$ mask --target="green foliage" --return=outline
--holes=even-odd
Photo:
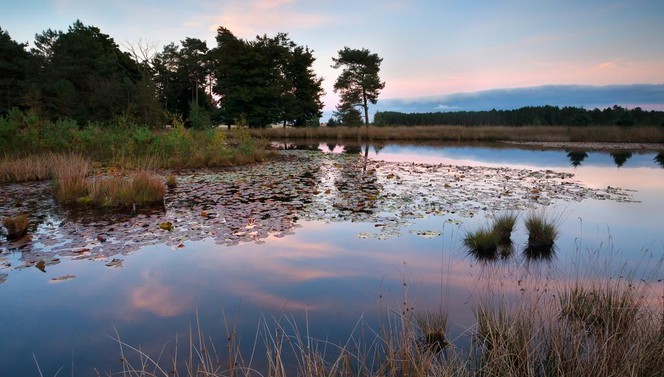
[[[354,107],[346,103],[342,102],[337,106],[337,110],[334,114],[339,121],[340,125],[348,127],[358,127],[363,124],[362,117],[361,113]]]
[[[189,115],[188,119],[190,126],[194,129],[206,129],[212,127],[212,122],[210,118],[210,114],[204,109],[194,102],[190,103]]]
[[[343,71],[337,79],[334,85],[334,91],[340,95],[340,107],[351,108],[357,106],[361,106],[364,110],[365,120],[365,124],[369,124],[368,115],[368,103],[376,104],[381,90],[385,87],[385,83],[380,81],[379,73],[382,60],[377,54],[372,54],[368,49],[352,49],[348,47],[344,47],[344,49],[338,51],[338,56],[333,59],[334,63],[332,67],[336,69],[343,67]]]
[[[321,84],[322,80],[315,75],[311,67],[315,60],[311,50],[297,45],[288,38],[287,34],[279,33],[275,37],[260,36],[254,41],[247,41],[236,38],[228,29],[220,27],[217,32],[217,46],[211,53],[213,57],[216,81],[214,87],[214,92],[221,97],[222,119],[226,124],[233,124],[244,115],[249,127],[264,127],[276,123],[288,123],[298,126],[306,126],[308,120],[321,115],[322,104],[320,97],[323,93]]]

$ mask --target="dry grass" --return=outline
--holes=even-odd
[[[103,207],[130,207],[143,206],[162,203],[166,188],[162,179],[147,171],[138,171],[128,176],[97,177],[87,181],[87,195],[77,198],[77,204],[92,204]]]
[[[9,182],[23,182],[48,179],[51,177],[50,156],[52,155],[41,155],[37,156],[16,158],[8,158],[0,161],[0,183]]]
[[[54,195],[58,201],[64,204],[70,204],[76,202],[79,198],[84,197],[88,194],[88,186],[86,179],[90,169],[90,165],[88,161],[80,155],[71,154],[69,155],[52,155],[50,163],[53,180],[53,187]]]
[[[287,128],[251,129],[252,135],[270,139],[322,139],[359,140],[363,139],[378,140],[473,141],[514,141],[563,142],[567,141],[602,142],[621,142],[660,143],[664,142],[664,127],[632,127],[628,128],[615,126],[570,127],[554,126],[528,126],[518,127],[496,126],[441,126],[411,126],[381,127],[371,126],[366,129],[362,127],[357,128],[353,127]]]
[[[29,217],[25,214],[21,214],[11,217],[5,217],[2,222],[7,231],[7,235],[6,236],[8,240],[14,240],[19,239],[26,235],[29,227]]]

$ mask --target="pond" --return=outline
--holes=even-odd
[[[27,212],[31,219],[30,236],[17,241],[0,240],[0,370],[2,375],[70,375],[101,375],[122,370],[119,340],[151,356],[171,359],[175,345],[186,348],[191,330],[200,329],[219,349],[225,348],[230,337],[244,356],[263,354],[264,328],[275,328],[275,322],[332,344],[344,344],[361,328],[378,328],[388,313],[406,310],[422,311],[445,307],[450,319],[449,338],[461,349],[467,344],[476,304],[485,298],[516,303],[527,292],[554,292],[556,283],[579,279],[631,277],[645,281],[661,294],[664,287],[661,265],[664,254],[664,152],[618,150],[613,152],[553,149],[507,145],[386,145],[369,147],[324,143],[311,145],[286,144],[278,160],[243,168],[178,173],[178,186],[167,193],[163,207],[131,213],[91,213],[60,208],[52,199],[48,182],[0,186],[0,210],[2,217]],[[502,213],[515,213],[518,219],[510,253],[495,259],[479,258],[464,247],[464,237]],[[541,208],[558,226],[560,235],[552,252],[536,257],[524,252],[528,237],[522,219]],[[263,371],[266,362],[256,355],[251,366]]]

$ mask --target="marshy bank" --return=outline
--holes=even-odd
[[[460,141],[464,142],[477,141],[545,142],[576,142],[661,144],[655,148],[660,148],[664,140],[664,127],[652,126],[634,126],[630,127],[610,126],[593,126],[575,127],[553,126],[459,126],[442,125],[438,126],[405,126],[333,127],[301,128],[281,128],[251,129],[252,135],[268,139],[298,139],[355,141],[359,140],[382,141]]]

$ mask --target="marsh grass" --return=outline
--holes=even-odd
[[[20,214],[15,216],[11,216],[3,218],[2,222],[7,231],[6,238],[9,240],[16,240],[21,238],[27,234],[29,226],[29,217],[25,214]]]
[[[87,195],[77,199],[77,204],[93,204],[102,207],[130,207],[154,205],[155,204],[162,204],[166,189],[162,179],[147,171],[138,171],[125,176],[97,177],[87,181]]]
[[[512,243],[511,239],[511,235],[514,230],[516,223],[518,217],[516,213],[511,212],[498,215],[493,219],[492,228],[493,232],[497,235],[499,244],[504,245],[508,245]]]
[[[65,155],[57,155],[55,154],[51,156],[51,171],[53,179],[53,189],[54,195],[59,202],[65,204],[70,204],[74,203],[80,198],[88,195],[88,186],[86,178],[90,170],[90,163],[80,155],[73,154]]]
[[[49,155],[38,155],[40,156],[9,158],[0,160],[0,183],[9,182],[23,182],[49,179],[51,176],[50,160]]]
[[[496,256],[500,239],[499,235],[491,229],[486,227],[482,227],[469,233],[465,236],[463,241],[469,252],[479,260],[491,260],[496,258]]]
[[[177,186],[178,184],[176,175],[170,174],[166,177],[166,181],[165,183],[168,189],[175,189]]]
[[[516,223],[518,217],[516,213],[510,212],[503,214],[497,215],[493,220],[490,227],[482,227],[472,232],[467,233],[463,241],[469,253],[479,260],[494,260],[499,253],[502,258],[507,258],[513,253],[513,249],[511,235],[515,227]]]
[[[664,143],[664,127],[638,127],[600,126],[578,127],[543,126],[525,126],[519,127],[497,126],[468,126],[438,125],[436,126],[403,126],[385,127],[369,126],[367,130],[363,127],[276,128],[260,129],[250,129],[252,135],[263,138],[272,139],[278,138],[293,139],[323,139],[356,140],[368,139],[373,140],[409,140],[476,141],[514,141],[563,142],[567,141],[574,142],[578,141],[589,142],[611,142],[624,143],[628,142],[655,143]]]
[[[528,243],[524,253],[530,259],[550,259],[555,251],[554,245],[559,236],[558,227],[563,215],[560,215],[547,213],[542,207],[540,210],[535,210],[530,212],[525,219],[525,227],[528,233]]]

